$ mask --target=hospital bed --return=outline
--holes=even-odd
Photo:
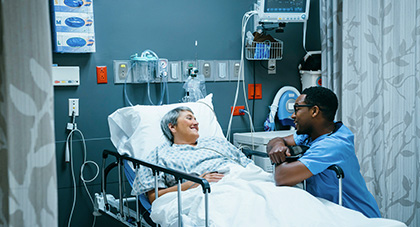
[[[282,226],[299,226],[310,223],[311,226],[339,225],[344,226],[405,226],[402,222],[382,218],[368,219],[360,213],[312,196],[303,190],[290,187],[275,187],[271,175],[252,165],[248,168],[239,170],[232,166],[231,173],[223,178],[219,183],[210,185],[205,179],[175,170],[166,168],[144,161],[149,151],[162,143],[167,142],[160,129],[159,124],[161,118],[168,111],[178,106],[185,105],[192,109],[200,125],[200,137],[215,136],[223,137],[222,131],[213,111],[212,95],[195,103],[184,103],[161,106],[138,106],[123,108],[116,111],[108,118],[111,134],[111,139],[118,152],[106,150],[103,152],[102,185],[101,193],[96,193],[96,208],[98,212],[111,216],[128,226],[155,225],[150,220],[140,214],[152,211],[152,220],[163,226],[237,226],[241,225],[252,226],[252,219],[260,218],[257,226],[271,226],[275,223]],[[155,175],[162,172],[174,175],[180,185],[183,179],[198,183],[201,187],[181,192],[168,193],[154,201],[152,208],[144,195],[124,198],[123,186],[126,180],[131,184],[134,180],[135,172],[140,165],[152,168]],[[117,198],[107,193],[106,183],[108,174],[112,168],[117,168],[119,179],[119,186]],[[117,160],[109,166],[105,167],[106,160],[111,156]],[[274,206],[277,211],[274,216],[264,216]],[[302,206],[308,209],[302,213]],[[232,190],[226,193],[225,188]],[[285,195],[279,200],[280,195]],[[247,155],[259,155],[254,153]],[[258,180],[258,184],[252,182]],[[343,177],[338,173],[339,178]],[[130,205],[130,201],[135,205]]]

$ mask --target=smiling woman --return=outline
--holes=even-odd
[[[199,136],[198,131],[199,131],[198,124],[199,124],[196,119],[191,109],[187,107],[182,107],[182,106],[169,111],[163,118],[161,123],[161,127],[168,139],[170,139],[173,143],[178,144],[187,144],[195,146],[197,140]]]
[[[161,165],[165,167],[182,171],[199,176],[205,179],[209,182],[217,182],[223,178],[227,166],[233,164],[244,167],[253,161],[246,158],[244,154],[231,144],[225,138],[215,137],[205,137],[201,138],[199,135],[199,124],[193,112],[190,108],[184,106],[180,106],[168,112],[162,119],[160,124],[165,136],[173,143],[171,145],[165,144],[156,148],[146,159],[148,162]],[[133,185],[133,193],[138,194],[147,193],[150,202],[154,201],[156,197],[156,193],[154,189],[154,177],[152,171],[148,168],[141,168],[137,175]],[[160,174],[158,182],[158,193],[159,197],[166,193],[178,190],[177,181],[173,176],[164,175]],[[182,191],[197,187],[197,185],[187,181],[181,184]]]

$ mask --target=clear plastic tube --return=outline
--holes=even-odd
[[[246,26],[250,18],[258,13],[257,11],[250,11],[246,13],[245,13],[242,19],[241,36],[242,41],[241,52],[241,58],[239,70],[239,74],[237,83],[237,87],[233,106],[236,106],[237,100],[238,99],[240,83],[241,79],[245,80],[244,75],[244,54],[245,42]],[[231,127],[233,114],[233,108],[232,110],[229,121],[228,126],[226,137],[227,140],[230,140]],[[245,82],[243,82],[243,90],[246,109],[249,112],[248,102],[246,96],[245,92],[246,90],[245,86]],[[251,132],[253,131],[252,122],[250,122],[251,128]]]
[[[123,91],[124,93],[124,97],[127,102],[130,106],[134,106],[133,105],[129,99],[128,95],[127,94],[127,90],[126,86],[127,80],[129,76],[134,63],[133,63],[131,64],[130,65],[130,66],[128,70],[127,75],[124,81]]]

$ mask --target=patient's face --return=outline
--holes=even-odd
[[[197,122],[195,117],[191,112],[187,111],[182,111],[179,116],[177,120],[177,125],[173,127],[172,133],[174,136],[174,142],[177,143],[195,143],[199,136],[198,130],[199,132],[198,122]]]

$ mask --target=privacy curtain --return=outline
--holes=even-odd
[[[420,2],[416,0],[374,0],[370,1],[360,0],[349,1],[333,0],[320,0],[323,61],[323,76],[326,86],[331,88],[340,95],[341,119],[355,134],[356,153],[359,159],[362,173],[370,190],[375,197],[383,217],[400,220],[411,226],[420,226],[420,105]]]
[[[51,68],[52,60],[48,1],[38,1],[17,0],[13,1],[0,1],[0,226],[58,226],[57,188],[54,135],[53,89],[51,74]]]

